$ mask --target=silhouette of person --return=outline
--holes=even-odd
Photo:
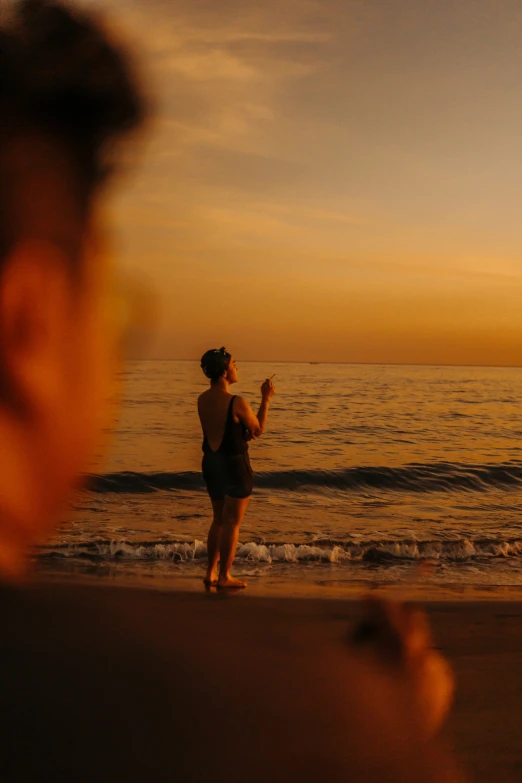
[[[198,397],[198,411],[204,435],[202,469],[213,511],[213,519],[208,536],[208,569],[204,580],[206,585],[232,589],[245,588],[247,583],[234,577],[231,573],[239,536],[239,528],[247,508],[253,489],[253,474],[248,454],[248,440],[260,437],[265,428],[270,400],[275,393],[275,388],[271,379],[266,379],[261,386],[261,402],[257,416],[245,399],[230,392],[230,386],[238,381],[238,369],[234,357],[223,348],[206,351],[201,360],[201,366],[205,375],[210,381],[210,388]],[[218,561],[220,565],[218,576]]]

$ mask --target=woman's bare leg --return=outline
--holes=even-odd
[[[217,568],[219,559],[221,532],[222,528],[224,500],[211,500],[213,509],[213,520],[209,531],[207,540],[208,566],[204,581],[207,584],[216,584],[218,575]]]
[[[234,578],[231,574],[231,568],[235,556],[239,535],[239,528],[249,502],[250,498],[233,498],[226,496],[225,498],[223,512],[223,521],[221,533],[220,556],[220,568],[218,582],[218,587],[235,588],[243,588],[247,586],[245,582]]]

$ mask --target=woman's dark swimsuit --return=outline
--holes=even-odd
[[[241,423],[235,422],[233,416],[233,407],[235,396],[233,396],[229,405],[223,439],[217,451],[212,451],[205,435],[203,442],[203,456],[202,463],[203,477],[206,483],[208,494],[212,500],[223,500],[225,495],[234,498],[246,498],[252,494],[253,486],[253,472],[250,464],[248,452],[248,444],[244,437],[244,429]]]

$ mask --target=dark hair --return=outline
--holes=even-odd
[[[67,171],[68,199],[72,199],[80,223],[86,220],[95,192],[114,170],[116,144],[125,134],[141,125],[146,113],[144,98],[137,86],[128,59],[111,41],[93,17],[57,0],[19,0],[13,4],[0,0],[0,222],[0,264],[32,218],[30,214],[24,215],[20,197],[27,177],[34,168],[56,178]]]
[[[206,352],[201,359],[201,367],[204,373],[212,382],[216,382],[227,371],[232,356],[223,346],[219,349],[212,349]]]

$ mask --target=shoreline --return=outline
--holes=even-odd
[[[250,575],[237,570],[238,575],[247,580],[248,588],[233,593],[260,598],[345,600],[355,602],[368,595],[400,601],[420,603],[512,603],[522,602],[522,586],[482,585],[470,585],[463,583],[449,583],[445,584],[406,580],[402,582],[381,581],[377,579],[373,582],[361,581],[346,582],[333,579],[305,580],[296,575],[293,579],[285,576]],[[174,593],[205,593],[203,581],[204,571],[202,566],[201,574],[192,572],[186,574],[142,573],[119,571],[115,573],[104,572],[100,569],[73,568],[69,569],[36,567],[31,576],[38,585],[46,583],[109,587],[130,589],[159,590]]]

